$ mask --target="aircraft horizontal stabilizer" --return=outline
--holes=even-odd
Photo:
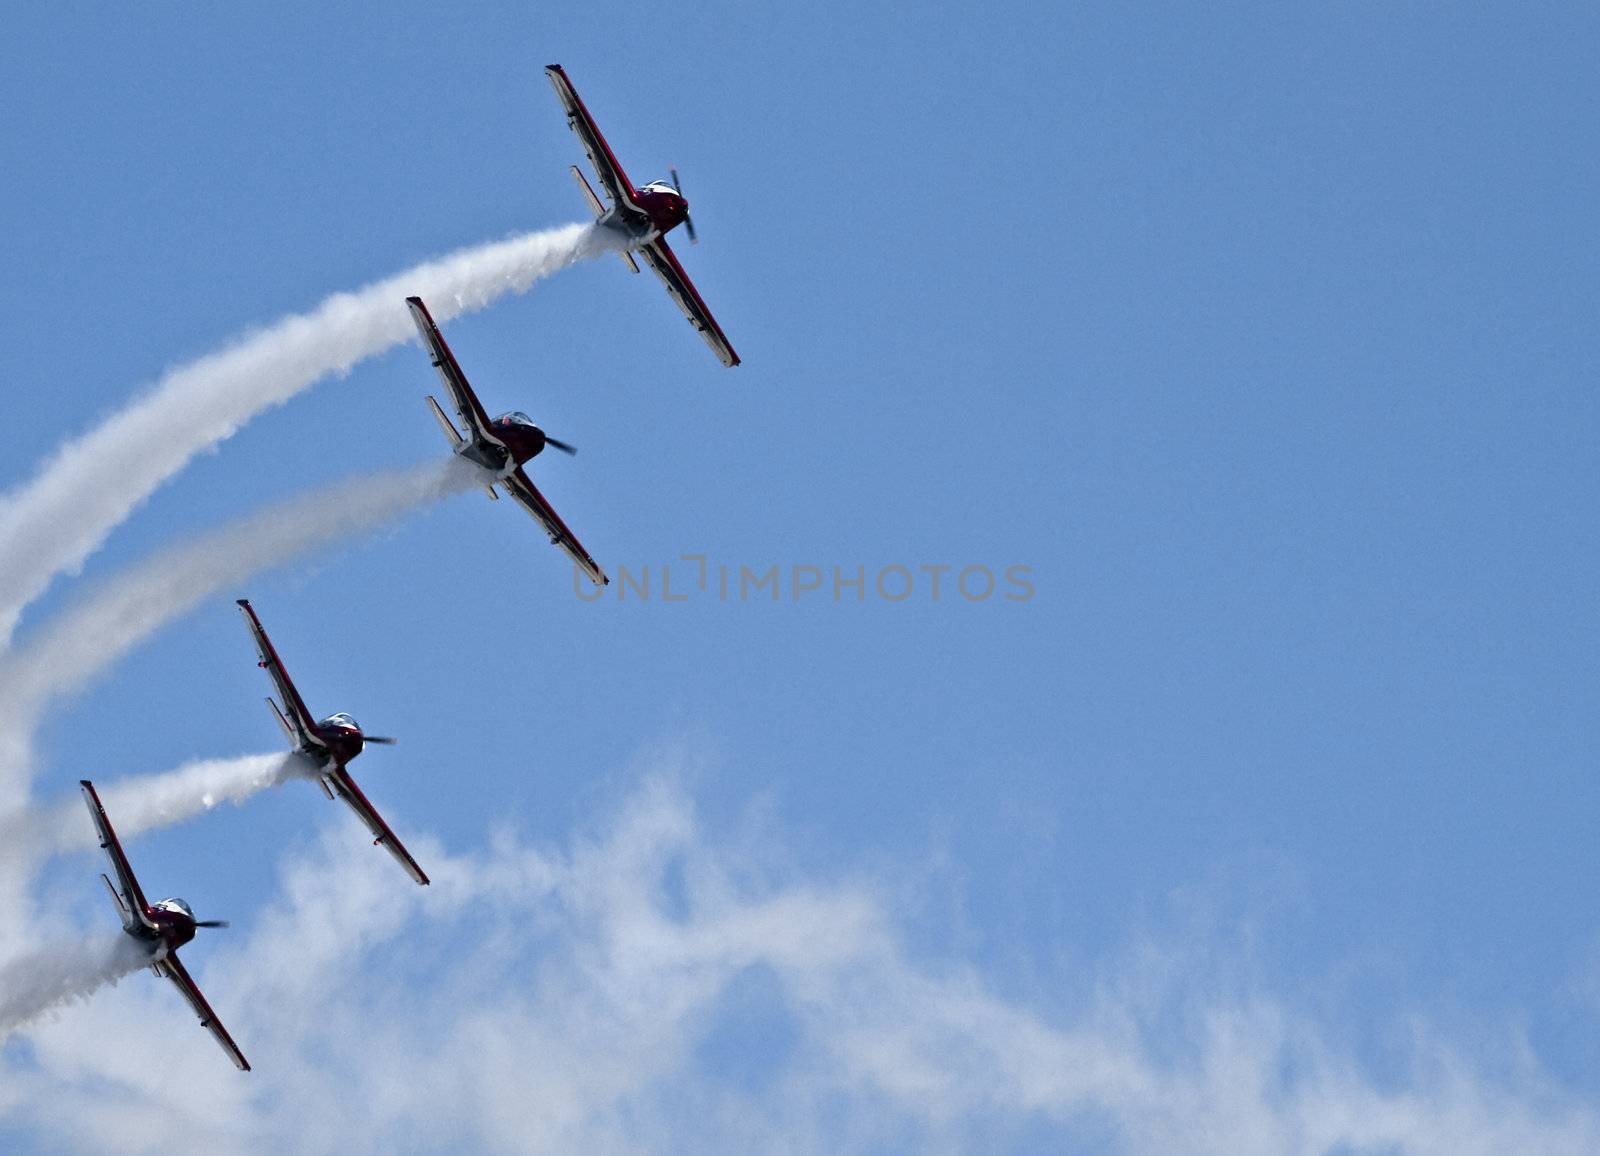
[[[438,423],[455,451],[459,453],[466,443],[463,437],[433,397],[429,395],[426,399]],[[498,500],[499,495],[491,482],[483,487],[491,500]]]
[[[126,929],[131,920],[131,915],[123,900],[110,880],[108,876],[102,873],[101,878],[118,912],[119,916]]]
[[[597,222],[603,220],[607,211],[579,168],[574,164],[570,169],[592,211],[594,212]],[[635,274],[641,271],[637,261],[627,249],[621,249],[618,254]]]
[[[464,443],[464,439],[453,423],[447,416],[433,397],[429,395],[426,399],[438,423],[445,434],[453,449],[460,447]]]
[[[292,747],[298,748],[300,744],[298,736],[277,704],[270,696],[264,699]]]
[[[574,164],[570,169],[597,220],[604,215],[605,209],[580,169]]]

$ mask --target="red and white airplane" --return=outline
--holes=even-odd
[[[100,845],[107,853],[118,880],[115,886],[104,873],[101,877],[120,913],[124,930],[148,952],[152,971],[173,981],[208,1030],[240,1070],[250,1071],[249,1063],[221,1023],[176,954],[177,948],[195,939],[196,929],[228,927],[227,921],[196,920],[189,905],[180,898],[167,898],[152,904],[145,899],[92,782],[81,779],[80,785],[98,834]]]
[[[666,242],[665,233],[682,223],[692,244],[697,238],[675,170],[670,170],[671,184],[659,180],[634,188],[560,65],[549,65],[545,70],[567,115],[569,126],[577,133],[611,205],[605,208],[577,166],[571,168],[600,225],[620,233],[627,244],[621,255],[636,274],[640,270],[629,249],[638,251],[652,268],[687,317],[725,366],[737,366],[741,361]]]
[[[283,701],[282,709],[268,696],[267,703],[297,753],[311,761],[317,770],[320,783],[330,800],[337,796],[349,804],[373,835],[375,845],[384,845],[418,884],[428,885],[428,877],[397,838],[348,773],[346,764],[361,753],[366,743],[393,744],[394,738],[365,735],[351,715],[341,712],[315,721],[285,670],[248,600],[237,600],[256,645],[259,666],[267,670]]]
[[[573,446],[548,436],[521,411],[511,411],[491,420],[474,393],[422,300],[411,296],[406,299],[416,325],[429,350],[431,360],[471,437],[463,437],[432,396],[426,398],[455,452],[494,474],[494,482],[485,485],[490,498],[498,499],[495,482],[501,485],[542,524],[553,543],[563,549],[596,585],[607,585],[608,578],[523,470],[522,465],[548,447],[575,455]]]

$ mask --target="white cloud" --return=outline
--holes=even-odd
[[[246,1076],[233,1071],[163,984],[129,982],[31,1034],[36,1060],[17,1059],[5,1079],[29,1090],[8,1111],[78,1150],[164,1151],[240,1151],[644,1151],[1037,1150],[1041,1134],[1058,1150],[1195,1153],[1600,1151],[1596,1113],[1531,1069],[1491,1078],[1473,1058],[1419,1033],[1404,1079],[1383,1084],[1331,1044],[1313,1015],[1265,992],[1215,996],[1207,976],[1172,967],[1155,996],[1143,962],[1106,961],[1101,976],[1059,975],[1060,1003],[1003,999],[977,962],[913,952],[887,889],[869,878],[816,878],[785,858],[777,828],[739,839],[705,830],[672,773],[647,779],[601,831],[573,836],[564,849],[532,847],[502,832],[477,851],[452,856],[426,838],[414,843],[435,884],[417,889],[348,821],[284,865],[280,893],[239,941],[211,939],[188,950],[210,998],[257,1068]]]

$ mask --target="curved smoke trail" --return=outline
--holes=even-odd
[[[191,761],[167,772],[125,778],[98,786],[98,792],[121,837],[127,840],[145,832],[182,823],[226,803],[238,806],[264,789],[313,773],[311,765],[295,753],[283,752]],[[50,805],[28,806],[0,818],[0,868],[27,867],[54,855],[96,848],[97,834],[77,794]]]
[[[57,698],[75,692],[163,626],[221,590],[235,590],[247,577],[319,547],[369,531],[415,508],[483,484],[480,469],[459,457],[418,467],[346,480],[272,506],[244,519],[160,551],[134,567],[111,576],[31,635],[25,644],[0,659],[0,798],[25,799],[32,733],[44,707]]]
[[[605,248],[604,235],[593,226],[576,224],[463,250],[353,292],[331,295],[314,310],[285,318],[223,350],[167,372],[149,393],[130,403],[95,429],[63,445],[33,479],[0,500],[0,648],[8,644],[22,610],[60,573],[76,571],[114,529],[196,454],[229,437],[257,413],[284,402],[328,374],[342,371],[415,336],[403,297],[421,294],[439,322],[484,307],[506,292],[522,293],[543,277]]]

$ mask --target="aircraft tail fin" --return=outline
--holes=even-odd
[[[574,164],[570,169],[592,211],[595,215],[597,222],[606,216],[606,209],[578,167]],[[639,266],[632,253],[625,249],[621,249],[618,254],[635,274],[641,271]]]

